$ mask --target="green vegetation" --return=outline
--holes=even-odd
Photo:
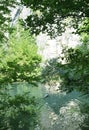
[[[43,69],[43,76],[45,80],[45,82],[50,82],[54,80],[54,81],[58,80],[57,81],[61,82],[61,89],[69,91],[69,92],[74,90],[75,89],[76,89],[81,92],[89,94],[89,42],[88,33],[85,31],[82,32],[83,26],[83,24],[80,29],[81,33],[81,44],[77,46],[73,49],[74,48],[70,48],[64,47],[62,51],[62,56],[60,56],[57,58],[51,59],[53,60],[48,61],[46,68]],[[64,63],[62,62],[63,60],[64,62]]]
[[[9,39],[6,47],[4,48],[6,49],[1,49],[0,60],[0,83],[5,83],[10,82],[8,83],[17,82],[26,81],[31,83],[36,81],[39,80],[40,74],[40,68],[39,64],[41,60],[41,58],[37,53],[37,47],[35,41],[31,35],[30,37],[28,30],[27,31],[21,30],[21,28],[18,29],[20,30],[19,32],[15,31],[10,37],[10,39]]]
[[[12,29],[10,27],[11,18],[10,11],[11,13],[11,8],[17,7],[16,6],[18,3],[16,1],[12,0],[6,1],[8,0],[0,0],[0,41],[3,41],[3,40],[6,41],[7,40],[7,36],[6,38],[5,33],[9,32],[10,34],[12,31]],[[0,43],[1,44],[3,42]]]
[[[34,129],[34,128],[38,122],[37,115],[37,103],[35,98],[34,97],[30,97],[24,93],[25,94],[16,94],[12,96],[11,96],[9,92],[6,92],[11,90],[8,90],[7,85],[6,89],[0,89],[0,129],[2,130],[6,129],[7,130],[22,130],[26,129],[29,130],[30,128],[33,129]]]
[[[38,113],[37,115],[38,111],[37,109],[38,107],[37,99],[29,94],[30,88],[32,85],[37,85],[37,81],[38,83],[40,79],[40,66],[41,58],[37,53],[37,46],[35,42],[35,39],[29,34],[29,30],[24,31],[24,28],[23,30],[19,24],[18,28],[20,31],[15,30],[10,36],[9,40],[8,40],[7,44],[4,44],[0,49],[0,130],[5,130],[3,129],[10,130],[27,130],[31,129],[34,130],[35,127],[38,122],[38,117],[37,119]],[[29,88],[27,92],[23,91],[22,93],[18,93],[13,90],[18,89],[22,86],[17,87],[17,83],[19,84],[22,82],[26,82],[30,84],[28,88]],[[10,86],[8,85],[11,84]]]
[[[0,31],[0,38],[3,39],[4,33],[5,32],[11,32],[10,23],[11,19],[10,18],[10,7],[14,7],[18,4],[22,4],[30,8],[32,12],[26,20],[27,25],[30,27],[31,31],[31,33],[39,34],[41,32],[47,32],[50,36],[57,37],[55,36],[60,35],[61,32],[65,31],[65,26],[69,25],[68,24],[68,22],[65,22],[66,18],[71,18],[72,20],[69,24],[77,29],[78,25],[80,25],[80,24],[84,18],[89,16],[88,11],[89,13],[89,9],[88,7],[89,1],[87,0],[52,0],[34,1],[36,0],[22,0],[20,1],[22,2],[18,3],[13,0],[9,0],[9,2],[5,0],[1,0],[0,3],[0,19],[1,17],[0,24],[1,26]]]
[[[40,34],[38,33],[42,32],[46,32],[50,35],[54,37],[58,35],[60,35],[61,32],[65,31],[65,26],[67,26],[68,24],[71,26],[75,27],[77,29],[78,26],[82,21],[84,17],[88,17],[89,16],[88,11],[89,13],[89,9],[88,7],[89,1],[87,0],[48,0],[36,0],[38,1],[32,0],[21,0],[22,3],[28,7],[30,7],[32,9],[32,13],[31,14],[27,19],[26,21],[28,25],[31,29],[32,33]],[[71,23],[65,21],[68,17],[72,19]]]
[[[38,97],[34,96],[33,91],[36,92],[35,87],[37,86],[38,82],[43,83],[47,82],[51,84],[56,81],[60,82],[60,86],[61,90],[65,90],[68,92],[75,90],[75,89],[85,94],[89,94],[89,37],[88,39],[89,31],[89,20],[88,16],[89,10],[89,0],[41,0],[43,1],[37,0],[22,0],[18,3],[13,0],[5,1],[7,0],[1,0],[0,3],[0,61],[0,130],[34,130],[36,125],[39,123],[38,112],[38,107],[40,98],[43,95],[40,93]],[[64,47],[62,51],[63,57],[60,56],[51,60],[47,62],[47,65],[43,68],[40,67],[41,59],[37,51],[37,47],[35,39],[31,34],[37,35],[41,32],[45,32],[52,37],[58,36],[64,31],[67,24],[70,28],[72,26],[76,29],[76,33],[80,34],[81,40],[81,44],[74,48],[68,48]],[[12,7],[16,8],[17,5],[24,5],[30,8],[31,13],[27,19],[17,24],[15,28],[10,27],[11,22],[11,18],[10,13]],[[28,90],[26,91],[22,91],[21,84],[28,83],[23,88]],[[17,93],[18,89],[21,89],[21,93]],[[5,37],[7,33],[10,36]],[[35,86],[34,89],[29,88]],[[32,94],[29,93],[32,89]],[[86,109],[85,114],[88,108],[84,108]],[[41,91],[39,88],[39,93]]]

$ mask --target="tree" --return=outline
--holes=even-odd
[[[69,92],[74,90],[77,89],[79,91],[84,93],[85,94],[89,94],[89,38],[87,34],[86,33],[82,33],[81,36],[81,41],[82,41],[80,45],[76,46],[76,48],[72,49],[74,48],[63,48],[62,55],[62,57],[60,56],[56,58],[49,61],[48,61],[47,65],[43,69],[42,75],[45,80],[43,81],[48,82],[55,80],[54,81],[60,82],[60,86],[62,90],[65,90]],[[65,62],[63,63],[60,61],[64,60]]]
[[[39,34],[41,32],[49,32],[47,33],[53,36],[58,35],[63,31],[66,24],[68,24],[68,22],[65,22],[65,19],[69,17],[72,19],[71,23],[69,23],[75,27],[78,27],[78,23],[81,23],[82,19],[89,16],[89,10],[88,5],[89,7],[89,1],[87,0],[48,0],[36,0],[38,1],[32,0],[21,0],[22,4],[24,4],[26,6],[31,8],[32,10],[32,12],[29,17],[28,17],[26,21],[27,23],[31,28],[32,33]]]
[[[85,18],[84,18],[81,24],[78,29],[79,30],[77,30],[80,35],[83,33],[89,34],[89,18],[87,17]],[[81,38],[82,38],[82,37],[81,36]]]
[[[18,27],[18,30],[14,31],[11,35],[7,43],[7,45],[3,51],[1,51],[0,60],[0,72],[1,70],[0,79],[0,83],[7,83],[27,81],[27,82],[31,83],[36,81],[39,80],[40,72],[40,68],[39,64],[41,61],[41,55],[40,57],[37,53],[37,47],[34,38],[29,34],[29,30],[25,31],[20,27]]]
[[[83,19],[84,18],[89,16],[89,7],[88,9],[89,1],[87,0],[48,0],[50,1],[44,0],[39,1],[31,0],[21,0],[21,3],[18,3],[24,5],[30,8],[31,12],[29,15],[29,16],[26,21],[29,28],[30,26],[31,30],[31,33],[39,34],[41,32],[47,32],[50,36],[54,36],[54,37],[58,35],[64,31],[65,30],[65,26],[69,23],[64,21],[69,17],[71,18],[71,23],[70,21],[69,25],[72,25],[77,28],[78,27],[78,23],[79,25]],[[9,0],[9,2],[8,2],[5,0],[1,0],[0,3],[0,19],[1,17],[0,24],[1,28],[0,35],[1,35],[0,37],[3,38],[5,32],[9,30],[11,28],[7,28],[9,27],[8,24],[10,24],[10,7],[14,7],[17,3],[13,0]],[[5,16],[9,15],[8,16],[8,17]]]
[[[13,8],[16,7],[17,4],[18,3],[13,0],[8,0],[10,1],[5,0],[1,0],[0,3],[0,41],[5,40],[5,33],[12,31],[10,29],[11,15],[10,14],[12,6]]]
[[[8,46],[2,46],[0,49],[0,130],[26,130],[24,129],[28,130],[30,129],[34,130],[36,125],[37,123],[38,125],[38,103],[35,97],[32,97],[29,92],[17,93],[16,92],[12,93],[13,90],[14,92],[15,87],[18,87],[16,83],[17,81],[21,87],[21,84],[19,83],[27,82],[31,85],[36,85],[36,81],[37,83],[40,79],[40,67],[41,57],[38,55],[37,50],[37,45],[36,45],[34,37],[29,34],[29,30],[24,31],[24,29],[19,25],[10,36],[8,41],[6,45]],[[26,87],[26,83],[25,86],[23,87]]]
[[[12,96],[11,97],[10,91],[8,88],[7,91],[2,88],[2,90],[0,87],[0,130],[25,130],[25,129],[27,130],[32,129],[34,130],[36,125],[37,123],[38,125],[38,113],[37,106],[38,108],[37,104],[38,104],[35,97],[32,97],[26,94],[27,93],[20,94],[16,94]]]

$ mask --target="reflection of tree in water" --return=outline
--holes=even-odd
[[[84,119],[84,117],[85,116],[81,115],[80,109],[77,102],[75,101],[70,101],[67,105],[67,106],[61,108],[60,111],[60,118],[61,116],[60,120],[61,128],[63,130],[67,129],[65,130],[80,130],[80,124],[82,124]]]
[[[60,108],[65,106],[72,100],[73,100],[77,99],[80,95],[81,94],[75,91],[72,92],[68,94],[62,92],[61,94],[61,92],[57,93],[52,93],[54,94],[50,93],[49,92],[49,97],[47,98],[45,98],[45,102],[48,103],[48,104],[54,112],[55,114],[59,114],[59,110]]]
[[[63,93],[58,92],[60,93],[55,93],[53,94],[49,93],[49,97],[45,98],[46,106],[45,113],[43,110],[43,112],[45,116],[46,121],[49,122],[49,124],[46,123],[45,122],[45,119],[44,122],[47,125],[45,127],[48,125],[48,127],[51,123],[51,126],[48,128],[51,130],[59,130],[59,129],[63,130],[67,129],[65,130],[81,130],[80,127],[81,123],[82,125],[85,118],[83,114],[82,115],[80,109],[79,105],[80,101],[79,100],[80,93],[79,93],[75,91],[72,92],[67,94],[66,94],[62,92]],[[45,130],[48,130],[46,127]]]
[[[81,104],[79,104],[80,110],[81,112],[84,116],[85,117],[82,125],[80,125],[81,129],[82,130],[89,130],[89,97],[86,95],[83,96],[85,97],[79,100],[81,100]]]

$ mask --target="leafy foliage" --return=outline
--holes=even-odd
[[[1,17],[0,24],[1,28],[0,29],[0,38],[3,39],[4,37],[5,32],[11,31],[11,28],[9,27],[10,23],[10,8],[14,7],[18,4],[21,4],[26,6],[30,8],[32,12],[29,15],[29,16],[26,21],[27,25],[31,28],[31,32],[37,34],[39,34],[41,32],[47,32],[50,36],[54,36],[55,37],[64,31],[65,31],[65,26],[69,24],[69,25],[73,25],[77,29],[79,22],[80,24],[84,17],[88,17],[89,15],[89,13],[88,15],[89,10],[88,6],[89,2],[88,0],[55,0],[48,0],[50,1],[45,0],[41,1],[30,0],[21,0],[21,3],[16,2],[13,0],[9,0],[9,2],[8,2],[5,0],[1,0],[0,3],[0,19]],[[71,22],[65,22],[68,17],[72,18],[71,19]]]
[[[88,47],[89,49],[89,44],[88,39],[89,39],[87,34],[85,34],[84,36],[83,34],[82,41],[84,43],[80,43],[82,44],[78,46],[74,49],[70,48],[67,48],[63,49],[63,55],[65,56],[60,57],[59,55],[59,57],[48,62],[48,63],[45,69],[43,69],[43,77],[45,77],[46,83],[48,80],[48,82],[54,79],[57,80],[61,79],[61,88],[64,90],[71,91],[75,89],[76,89],[80,91],[85,93],[89,93],[89,51]],[[65,61],[64,64],[60,61],[64,61],[63,60]]]
[[[0,41],[5,40],[5,33],[7,32],[11,32],[10,26],[11,18],[10,14],[11,10],[11,8],[16,6],[16,5],[19,3],[13,0],[8,0],[10,1],[4,0],[0,0]]]
[[[84,18],[84,19],[80,27],[79,28],[79,32],[81,35],[82,32],[85,33],[83,32],[88,33],[89,33],[89,18],[88,17]]]
[[[17,86],[16,84],[13,88],[13,83],[20,82],[29,82],[27,83],[36,85],[36,82],[38,82],[40,78],[40,68],[41,56],[38,55],[37,50],[37,46],[35,42],[35,39],[29,34],[29,30],[24,31],[20,25],[18,25],[16,29],[12,34],[9,39],[6,45],[4,44],[0,49],[0,130],[27,130],[34,129],[37,123],[37,114],[38,116],[37,103],[36,98],[31,96],[30,95],[29,93],[27,94],[24,92],[20,94],[16,93],[11,94],[11,90],[14,90],[14,87],[18,87]],[[11,84],[11,87],[9,88],[8,84]]]
[[[89,71],[88,67],[89,69],[88,63],[89,65],[89,53],[88,49],[86,50],[85,50],[87,47],[87,45],[83,45],[83,46],[71,51],[69,49],[68,52],[68,60],[67,58],[68,62],[66,70],[67,68],[67,72],[64,79],[65,79],[65,81],[67,84],[67,86],[70,86],[72,90],[76,88],[77,89],[85,93],[89,93],[89,87],[88,89],[89,81],[88,77],[89,73]]]
[[[37,103],[35,97],[30,97],[24,93],[25,94],[18,94],[11,96],[9,92],[8,91],[7,91],[3,89],[2,90],[0,89],[1,90],[0,93],[0,129],[2,130],[6,129],[7,130],[25,130],[23,129],[29,130],[30,128],[34,129],[34,126],[38,123],[37,120],[38,120],[37,117]]]
[[[78,27],[78,23],[80,23],[84,17],[88,17],[89,16],[88,11],[89,13],[89,9],[88,7],[89,1],[87,0],[48,0],[36,0],[38,1],[32,0],[21,0],[22,4],[26,5],[26,6],[31,8],[32,10],[32,11],[31,15],[27,18],[26,23],[27,21],[28,26],[32,27],[31,28],[32,33],[39,34],[41,32],[48,32],[49,35],[54,36],[58,35],[63,31],[65,30],[65,27],[68,22],[64,22],[64,20],[69,17],[73,18],[72,19],[72,22],[70,24],[77,28]]]
[[[37,47],[34,38],[33,38],[29,35],[29,31],[25,31],[19,30],[21,31],[17,33],[17,35],[15,31],[11,36],[9,42],[8,40],[8,44],[7,48],[6,48],[1,51],[0,58],[0,83],[8,83],[26,81],[30,83],[33,83],[31,82],[35,81],[39,80],[40,74],[40,68],[39,63],[41,62],[41,58],[37,53]]]
[[[21,4],[26,6],[30,8],[32,11],[29,15],[29,16],[26,21],[27,25],[31,28],[31,32],[37,34],[39,34],[41,32],[47,32],[50,36],[54,36],[54,37],[58,35],[64,31],[65,31],[65,26],[69,24],[69,25],[73,25],[76,29],[78,26],[78,24],[80,24],[84,17],[88,17],[89,16],[88,11],[89,13],[89,9],[88,7],[89,1],[87,0],[55,0],[48,0],[50,1],[45,0],[41,1],[30,0],[21,0],[21,3],[16,2],[13,0],[9,0],[9,2],[8,2],[5,0],[1,0],[0,3],[0,19],[1,17],[0,24],[0,38],[3,39],[4,37],[5,32],[11,31],[10,24],[10,12],[11,12],[10,8],[14,7],[18,4]],[[71,22],[65,22],[68,17],[72,18],[71,19]]]

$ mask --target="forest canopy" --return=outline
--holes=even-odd
[[[69,23],[64,22],[65,19],[69,17],[72,19],[71,23],[68,24],[71,24],[74,28],[78,27],[78,24],[81,23],[84,17],[88,17],[89,15],[89,1],[87,0],[35,0],[21,0],[22,4],[24,4],[26,6],[31,8],[33,13],[28,17],[26,21],[28,25],[29,26],[31,27],[31,31],[34,33],[39,34],[41,32],[46,32],[50,35],[54,36],[58,35],[63,31],[65,30],[65,26]]]
[[[26,20],[28,27],[30,27],[32,33],[39,34],[41,32],[47,32],[49,35],[54,37],[58,35],[65,30],[65,27],[68,23],[69,22],[65,22],[65,19],[69,17],[71,18],[71,23],[69,23],[72,26],[76,28],[77,28],[80,23],[81,23],[84,18],[89,16],[89,1],[87,0],[35,0],[21,0],[21,2],[16,2],[13,0],[5,1],[7,0],[1,0],[0,3],[0,27],[1,25],[0,32],[0,38],[3,39],[4,33],[8,31],[10,31],[10,25],[9,27],[11,21],[10,14],[10,9],[11,7],[15,7],[17,4],[26,6],[26,7],[30,8],[31,12]]]

